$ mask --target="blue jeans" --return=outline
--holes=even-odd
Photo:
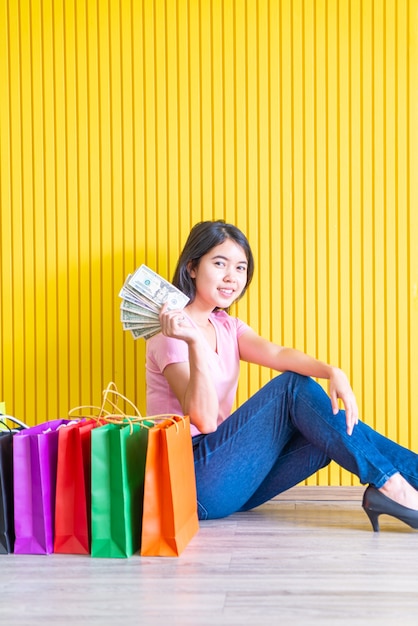
[[[381,435],[362,422],[356,425],[351,436],[346,433],[345,411],[341,410],[337,415],[333,414],[329,397],[320,385],[311,378],[288,372],[275,377],[238,409],[211,434],[194,436],[193,440],[199,520],[225,517],[235,512],[248,510],[258,506],[302,481],[334,460],[342,467],[356,475],[362,484],[370,484],[379,489],[395,473],[400,472],[414,487],[418,489],[418,455]]]

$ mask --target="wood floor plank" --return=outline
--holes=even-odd
[[[330,494],[320,490],[317,501],[307,492],[295,490],[292,497],[278,498],[253,511],[234,515],[226,519],[201,522],[199,532],[179,558],[146,558],[136,555],[128,559],[97,559],[86,556],[64,555],[35,556],[29,555],[6,555],[0,557],[1,591],[0,624],[21,626],[89,624],[134,626],[206,626],[217,624],[228,626],[313,625],[362,624],[400,624],[406,626],[418,624],[418,533],[398,521],[381,516],[381,533],[373,533],[369,521],[361,508],[361,492]]]

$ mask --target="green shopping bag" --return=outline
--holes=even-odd
[[[93,429],[91,433],[91,530],[92,534],[91,553],[92,557],[129,557],[139,550],[141,533],[144,479],[148,433],[147,425],[120,423],[122,424],[110,423]]]

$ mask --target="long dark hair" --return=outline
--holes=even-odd
[[[200,263],[200,259],[214,247],[223,243],[226,239],[230,239],[243,248],[248,263],[247,270],[247,281],[245,287],[240,295],[242,297],[249,285],[253,276],[254,270],[254,261],[252,252],[248,241],[246,237],[236,226],[227,223],[223,220],[216,220],[214,221],[203,221],[195,224],[190,233],[178,260],[172,283],[190,298],[190,303],[194,300],[196,293],[195,280],[190,276],[190,271],[196,269]]]

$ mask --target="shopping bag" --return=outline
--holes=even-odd
[[[14,545],[14,522],[13,499],[13,433],[27,427],[24,423],[12,416],[6,415],[0,415],[0,425],[1,429],[0,434],[0,554],[7,554],[13,551]]]
[[[93,557],[129,557],[138,551],[140,544],[144,477],[148,430],[143,424],[110,423],[91,430],[91,526],[92,532],[91,553]]]
[[[149,430],[144,487],[141,545],[140,555],[145,556],[179,556],[198,530],[197,500],[192,443],[190,431],[190,421],[188,416],[184,417],[173,416],[172,418],[156,424]]]
[[[14,541],[13,488],[13,434],[10,430],[9,432],[0,432],[0,554],[7,554],[13,551]]]
[[[58,428],[69,423],[67,419],[57,419],[21,431],[15,434],[13,440],[13,479],[14,501],[15,553],[28,554],[49,554],[53,552],[54,517],[58,439]]]
[[[98,423],[94,421],[83,419],[76,423],[60,429],[58,436],[57,469],[55,511],[54,553],[89,554],[91,537],[91,431]]]

